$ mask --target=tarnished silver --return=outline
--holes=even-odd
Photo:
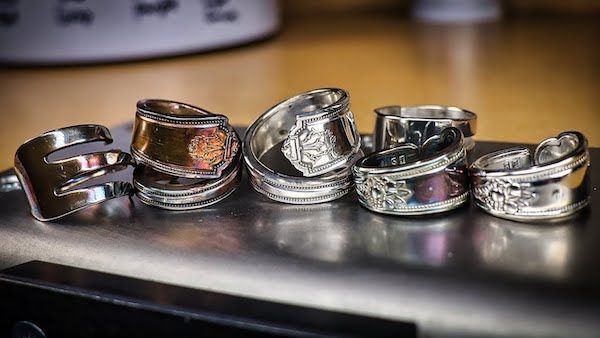
[[[471,166],[473,196],[477,205],[488,213],[496,216],[519,221],[552,220],[559,219],[576,213],[589,203],[590,189],[588,170],[590,163],[587,141],[583,134],[575,131],[569,131],[547,139],[539,144],[532,156],[529,149],[518,147],[494,152],[480,157]]]
[[[131,153],[137,163],[150,166],[156,170],[174,176],[190,178],[219,178],[228,167],[237,165],[234,161],[239,151],[240,145],[239,137],[228,121],[227,116],[214,114],[195,106],[175,101],[155,99],[147,99],[138,101],[131,146]]]
[[[473,138],[476,132],[477,126],[477,115],[470,111],[455,107],[431,105],[425,105],[421,106],[409,106],[405,107],[397,106],[388,106],[375,109],[376,117],[376,121],[374,133],[374,151],[391,148],[404,143],[411,143],[420,145],[432,136],[440,133],[442,129],[452,126],[458,128],[464,135],[465,148],[470,151],[475,145]]]
[[[206,207],[214,204],[228,197],[239,185],[242,175],[242,163],[238,154],[234,167],[230,165],[220,178],[214,179],[189,179],[172,176],[157,171],[145,165],[138,165],[134,171],[133,178],[133,183],[136,190],[137,197],[145,204],[169,210],[191,210]]]
[[[89,153],[57,160],[48,159],[49,154],[70,146],[85,143],[101,141],[108,144],[113,142],[109,130],[105,127],[98,125],[79,125],[50,131],[28,141],[19,147],[15,155],[15,170],[28,199],[32,215],[40,221],[47,221],[57,219],[95,204],[117,197],[130,195],[133,191],[131,183],[116,181],[97,184],[85,187],[81,187],[83,183],[115,171],[121,170],[134,163],[130,155],[119,150],[112,150],[100,152]]]
[[[456,127],[445,128],[440,134],[431,137],[420,146],[410,143],[401,144],[394,148],[375,152],[357,162],[353,169],[356,187],[360,203],[370,210],[381,213],[399,215],[417,215],[443,212],[457,208],[466,202],[469,194],[466,158],[466,151],[462,134]]]
[[[305,92],[286,100],[271,108],[256,120],[248,129],[245,135],[243,153],[253,187],[259,192],[270,198],[281,202],[297,204],[309,204],[335,200],[353,189],[351,166],[362,154],[360,147],[360,136],[357,131],[349,106],[349,95],[344,89],[326,88]],[[278,150],[296,170],[292,168],[285,173],[278,168],[271,166],[265,155]]]

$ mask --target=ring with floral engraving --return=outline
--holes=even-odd
[[[574,214],[590,203],[590,181],[588,168],[590,163],[587,141],[584,135],[575,131],[568,131],[542,141],[532,154],[528,148],[520,147],[498,151],[483,156],[474,161],[470,168],[472,180],[472,190],[475,203],[483,210],[495,216],[518,221],[558,220]]]
[[[390,149],[375,152],[358,161],[353,169],[356,188],[360,203],[369,210],[380,213],[398,215],[419,215],[443,212],[457,208],[468,201],[469,191],[469,185],[466,155],[463,136],[459,129],[450,127],[442,130],[440,134],[432,136],[420,146],[410,143],[404,143]]]

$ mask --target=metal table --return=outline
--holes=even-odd
[[[136,199],[121,198],[83,211],[56,222],[42,223],[31,217],[24,194],[13,185],[4,184],[0,197],[0,270],[34,259],[177,286],[313,308],[417,324],[420,336],[483,336],[600,337],[600,270],[596,267],[600,253],[600,213],[592,207],[599,199],[597,188],[600,182],[600,171],[592,166],[592,206],[575,218],[555,224],[523,224],[495,218],[480,211],[472,204],[455,211],[436,216],[410,218],[379,215],[360,207],[354,193],[334,202],[308,206],[289,205],[273,202],[253,191],[246,177],[236,192],[224,201],[208,208],[190,212],[169,212],[146,206]],[[116,147],[129,149],[130,125],[112,129]],[[508,144],[478,142],[475,155],[504,147]],[[591,149],[592,163],[600,162],[600,149]]]

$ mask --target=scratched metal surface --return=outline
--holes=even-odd
[[[334,202],[308,206],[286,205],[270,201],[252,190],[246,178],[235,193],[219,204],[194,212],[169,212],[146,206],[136,199],[118,199],[73,215],[58,222],[41,223],[31,217],[23,192],[10,183],[10,172],[5,172],[0,197],[0,269],[32,260],[40,260],[183,286],[344,312],[416,322],[423,336],[519,336],[598,337],[600,330],[600,273],[596,263],[600,253],[600,213],[592,207],[598,202],[599,171],[592,166],[592,205],[576,218],[555,224],[522,224],[495,218],[479,211],[472,205],[436,217],[406,218],[374,214],[360,207],[354,194]],[[116,147],[128,149],[131,128],[123,126],[112,129]],[[502,144],[479,142],[475,153],[483,153],[507,146]],[[592,149],[592,163],[600,162],[600,149]],[[131,171],[121,174],[128,180]]]

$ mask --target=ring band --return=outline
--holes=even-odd
[[[528,148],[513,148],[491,153],[478,158],[470,167],[473,185],[472,189],[476,204],[485,211],[495,216],[520,221],[543,220],[561,218],[574,214],[589,203],[590,195],[590,186],[588,168],[590,161],[586,137],[582,134],[571,130],[540,142],[532,157]]]
[[[230,166],[239,151],[240,141],[238,136],[234,129],[229,125],[227,117],[210,113],[197,107],[188,104],[172,101],[171,100],[142,100],[137,103],[137,108],[131,148],[131,152],[137,163],[147,165],[158,171],[174,176],[189,178],[218,178],[226,168]]]
[[[427,105],[423,106],[412,106],[408,107],[394,106],[388,106],[375,109],[376,117],[376,123],[373,137],[375,151],[392,148],[403,143],[412,143],[416,145],[421,145],[432,136],[439,134],[442,129],[449,127],[456,127],[463,133],[464,137],[465,148],[469,150],[473,149],[475,144],[472,138],[475,135],[477,127],[477,115],[470,111],[455,107],[440,106],[432,105]]]
[[[433,136],[426,140],[421,147],[411,143],[405,143],[391,149],[377,151],[358,161],[353,170],[359,201],[366,208],[379,213],[398,215],[418,215],[442,212],[457,208],[466,202],[469,194],[468,183],[468,174],[466,164],[466,151],[462,134],[457,128],[451,127],[443,130],[439,135]]]
[[[105,127],[98,125],[79,125],[50,131],[28,141],[19,147],[15,155],[15,171],[29,202],[32,215],[40,221],[48,221],[57,219],[85,208],[117,197],[130,195],[134,191],[132,186],[129,182],[115,181],[101,183],[82,188],[80,184],[116,171],[122,170],[133,164],[133,160],[130,155],[119,150],[113,150],[91,153],[54,160],[47,159],[49,154],[71,146],[85,143],[102,141],[106,144],[113,143],[109,130]]]
[[[133,182],[138,198],[145,204],[169,210],[191,210],[205,207],[216,203],[224,199],[234,192],[239,185],[242,175],[242,162],[237,160],[235,165],[228,168],[219,179],[201,179],[191,183],[183,182],[188,179],[176,177],[156,171],[149,167],[144,165],[139,165],[134,171],[133,178]]]
[[[269,109],[250,126],[245,135],[243,151],[251,182],[255,190],[276,201],[295,204],[309,204],[329,201],[339,198],[352,190],[353,182],[350,167],[362,154],[360,147],[360,136],[357,131],[353,117],[349,107],[349,96],[345,90],[334,88],[327,88],[309,91],[290,98]],[[284,156],[293,167],[286,173],[276,170],[277,164],[267,164],[266,155],[274,152]]]

